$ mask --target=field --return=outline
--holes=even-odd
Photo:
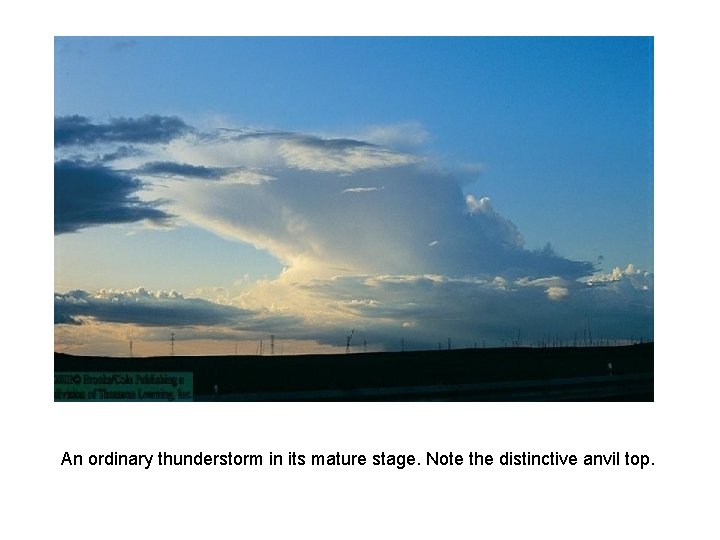
[[[618,347],[536,348],[503,348],[290,356],[189,356],[130,358],[75,356],[55,353],[55,372],[193,372],[194,401],[654,401],[653,343]]]

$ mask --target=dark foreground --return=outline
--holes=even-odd
[[[55,353],[55,372],[193,372],[194,401],[654,401],[653,343],[618,347],[560,348],[508,348],[328,355],[282,356],[186,356],[139,358],[119,358],[74,356]]]

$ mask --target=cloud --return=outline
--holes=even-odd
[[[580,282],[567,283],[560,301],[551,297],[557,280],[511,282],[499,277],[491,279],[471,278],[455,279],[440,275],[351,275],[299,281],[292,270],[273,280],[264,280],[252,286],[229,305],[196,298],[187,298],[178,292],[148,291],[142,288],[126,291],[102,290],[92,294],[80,290],[55,295],[55,323],[68,329],[92,323],[124,324],[147,329],[164,329],[155,337],[164,341],[173,329],[183,329],[183,339],[255,339],[273,333],[280,340],[310,340],[323,345],[342,346],[347,332],[354,327],[357,342],[366,341],[374,347],[389,350],[398,349],[403,339],[407,349],[433,348],[450,337],[455,347],[471,347],[476,344],[499,345],[516,339],[519,331],[522,344],[529,345],[551,337],[569,344],[591,326],[595,339],[624,341],[631,337],[652,339],[652,315],[653,293],[649,273],[638,283],[625,274],[620,279],[598,285]],[[154,339],[152,333],[144,332],[144,339]]]
[[[480,213],[493,213],[489,197],[483,197],[477,200],[472,194],[466,195],[466,202],[468,210],[471,214]]]
[[[226,166],[259,166],[263,167],[278,166],[317,172],[350,173],[363,170],[404,165],[421,161],[419,157],[412,154],[397,151],[365,141],[346,138],[328,138],[302,133],[223,129],[212,133],[197,134],[197,138],[185,140],[192,148],[180,143],[175,149],[182,153],[187,152],[195,159],[205,160],[209,158],[215,161],[215,165]]]
[[[488,198],[462,193],[462,180],[421,157],[364,141],[346,138],[326,138],[302,133],[229,130],[201,133],[177,119],[177,137],[167,144],[145,145],[143,155],[130,155],[113,164],[119,175],[121,168],[157,185],[148,185],[149,192],[172,201],[169,210],[191,223],[268,251],[287,264],[342,269],[347,272],[432,273],[452,275],[502,275],[509,279],[555,275],[573,279],[593,273],[592,263],[564,259],[550,250],[528,251],[515,224],[495,211]],[[86,118],[69,116],[72,125],[89,126]],[[123,121],[136,127],[151,116]],[[372,193],[373,197],[340,197],[344,194]],[[212,184],[176,180],[214,180]],[[104,138],[93,134],[89,139]]]
[[[274,181],[252,186],[197,185],[192,183],[172,186],[173,210],[196,224],[225,236],[248,242],[268,251],[287,264],[297,264],[301,259],[314,265],[348,269],[352,272],[433,273],[456,275],[479,274],[501,275],[511,278],[526,276],[537,277],[556,275],[574,279],[593,272],[593,264],[565,259],[548,250],[536,252],[525,249],[522,238],[514,224],[499,214],[486,201],[481,207],[468,209],[461,187],[447,173],[417,164],[381,167],[339,174],[327,171],[312,171],[273,166],[266,169]],[[339,195],[368,193],[376,185],[385,189],[372,190],[372,197],[343,197]]]
[[[426,129],[418,122],[404,122],[396,124],[380,125],[372,126],[362,131],[360,137],[375,144],[397,149],[405,149],[418,147],[427,142],[430,136]]]
[[[174,326],[227,324],[235,320],[240,312],[234,308],[199,299],[187,299],[175,291],[152,293],[142,288],[128,291],[101,290],[94,294],[79,290],[75,290],[64,294],[55,293],[55,315],[56,323],[62,323],[69,318],[78,322],[82,316],[100,321],[118,323],[131,323],[143,326]]]
[[[399,153],[386,148],[365,142],[348,139],[323,139],[311,136],[295,136],[284,141],[280,147],[280,153],[290,167],[311,171],[324,172],[350,173],[363,170],[399,166],[417,162],[418,158],[409,154]]]
[[[455,279],[440,275],[357,275],[312,280],[300,283],[293,279],[281,277],[255,300],[260,301],[276,293],[308,306],[321,306],[325,312],[331,314],[330,322],[324,326],[312,325],[320,342],[337,344],[343,328],[358,328],[357,336],[390,349],[398,347],[402,337],[411,348],[431,348],[450,337],[457,346],[471,347],[484,341],[491,346],[516,339],[519,330],[525,345],[542,340],[548,334],[568,342],[578,337],[590,325],[596,338],[611,340],[626,340],[630,337],[652,339],[652,286],[646,288],[647,283],[633,282],[627,277],[600,287],[581,282],[566,282],[565,286],[553,285],[558,279],[533,283],[525,281],[514,283],[498,277],[490,279],[472,278]]]
[[[552,286],[546,290],[547,295],[550,300],[561,300],[565,298],[569,295],[569,291],[566,287],[562,287]]]
[[[105,162],[111,162],[130,157],[143,155],[143,151],[137,148],[130,145],[121,145],[111,152],[102,155],[95,161]]]
[[[55,225],[55,234],[75,232],[83,228],[105,224],[126,223],[148,220],[157,223],[164,222],[172,216],[157,207],[164,201],[143,201],[136,194],[144,188],[140,180],[114,170],[106,166],[79,161],[62,160],[55,163],[54,169]]]
[[[271,176],[243,167],[210,167],[202,165],[193,165],[168,161],[152,161],[144,164],[140,167],[132,170],[133,173],[156,178],[168,178],[184,180],[205,180],[216,181],[228,184],[255,184],[272,180]]]
[[[92,294],[81,290],[75,290],[64,293],[55,293],[55,324],[81,325],[84,319],[109,323],[131,324],[144,327],[169,327],[173,328],[210,326],[235,328],[239,330],[250,331],[260,328],[267,330],[279,326],[289,327],[297,323],[298,319],[280,314],[265,313],[212,302],[201,298],[187,298],[177,291],[160,291],[152,292],[141,287],[133,290],[101,290]]]
[[[465,192],[466,178],[424,157],[360,139],[325,138],[310,134],[228,129],[202,133],[180,122],[181,129],[164,142],[145,137],[141,152],[128,151],[135,142],[117,135],[68,136],[79,158],[56,161],[56,234],[88,226],[150,219],[162,222],[171,215],[224,237],[247,243],[271,253],[287,267],[280,276],[242,284],[229,305],[183,297],[162,297],[140,292],[98,293],[81,297],[77,292],[56,296],[56,320],[67,330],[89,320],[125,324],[206,327],[201,335],[234,336],[237,331],[274,333],[285,338],[342,346],[348,329],[357,328],[358,337],[391,349],[404,337],[409,345],[433,347],[450,336],[459,347],[486,339],[489,345],[516,338],[519,329],[527,341],[553,333],[569,339],[591,321],[594,333],[613,340],[652,335],[653,305],[652,274],[630,267],[599,275],[592,263],[560,257],[549,244],[539,250],[528,249],[515,223],[495,210],[488,195]],[[116,136],[116,148],[103,148],[114,159],[98,163],[96,142],[106,145]]]
[[[166,143],[191,131],[190,127],[177,117],[168,117],[156,115],[148,115],[138,118],[117,118],[111,119],[106,123],[94,123],[87,117],[76,115],[55,118],[55,147],[71,145],[88,145],[100,143]]]
[[[148,162],[134,172],[142,174],[172,177],[191,178],[199,179],[216,180],[228,175],[237,170],[236,168],[208,167],[199,165],[192,165],[184,163],[153,161],[155,162]]]
[[[587,282],[591,285],[598,286],[621,282],[634,284],[632,286],[641,287],[647,289],[652,287],[653,275],[649,272],[636,268],[633,264],[629,264],[624,271],[617,266],[609,273],[598,273],[588,277]]]
[[[385,187],[354,187],[350,188],[347,188],[342,191],[345,193],[364,193],[377,191],[381,191]]]

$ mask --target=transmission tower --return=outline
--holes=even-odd
[[[350,343],[352,338],[354,334],[355,329],[353,329],[350,334],[346,337],[346,354],[349,353],[350,349]]]
[[[174,332],[172,333],[171,334],[171,350],[170,355],[171,357],[174,356],[175,352],[175,336]]]

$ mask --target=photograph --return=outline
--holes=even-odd
[[[54,36],[54,402],[654,402],[654,38],[650,36],[521,37],[419,36],[376,37]]]

